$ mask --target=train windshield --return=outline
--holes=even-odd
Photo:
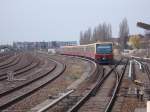
[[[96,44],[96,53],[101,54],[108,54],[112,53],[112,44]]]

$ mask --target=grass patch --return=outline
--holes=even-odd
[[[71,74],[67,76],[68,78],[66,79],[75,80],[76,80],[80,78],[83,73],[83,67],[76,65],[71,65],[68,70],[68,73]]]

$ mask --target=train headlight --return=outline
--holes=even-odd
[[[101,59],[105,60],[107,58],[104,57]]]

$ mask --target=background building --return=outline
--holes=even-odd
[[[62,46],[70,46],[77,45],[77,41],[56,41],[46,42],[42,41],[44,42],[13,42],[13,47],[17,49],[24,50],[36,50],[49,49],[54,48],[52,49],[59,48]]]

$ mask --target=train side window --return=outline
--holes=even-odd
[[[86,48],[85,46],[85,50],[86,52],[89,51],[88,45]]]
[[[81,53],[83,51],[81,46],[80,51]]]
[[[91,52],[91,46],[89,46],[88,49],[89,52]]]
[[[93,48],[92,46],[92,52],[96,51],[95,50],[94,46]]]
[[[81,52],[85,51],[84,50],[83,46],[82,48],[81,46]]]

